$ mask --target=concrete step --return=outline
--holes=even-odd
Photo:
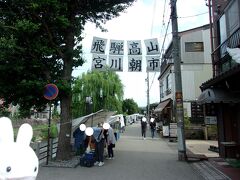
[[[230,178],[214,167],[210,162],[206,161],[199,161],[201,162],[196,162],[192,163],[193,168],[206,180],[231,180]]]

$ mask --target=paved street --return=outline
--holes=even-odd
[[[78,166],[77,168],[64,168],[44,167],[40,167],[39,173],[37,179],[38,180],[44,180],[48,179],[55,180],[74,180],[78,179],[93,180],[99,179],[100,180],[144,180],[148,179],[169,180],[193,180],[202,179],[194,169],[191,165],[185,162],[181,162],[177,160],[177,154],[176,143],[170,143],[159,138],[158,137],[154,139],[150,138],[150,131],[148,131],[146,140],[142,140],[140,136],[140,124],[134,124],[127,127],[125,133],[121,135],[120,140],[117,142],[115,150],[115,160],[105,160],[105,164],[102,168],[97,166],[90,168],[82,167]]]

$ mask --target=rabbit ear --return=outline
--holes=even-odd
[[[29,146],[32,138],[33,134],[32,126],[26,123],[22,125],[21,126],[19,129],[17,137],[16,142],[21,144],[25,146]]]
[[[2,117],[1,119],[0,117],[0,143],[13,143],[14,141],[14,137],[12,123],[10,119],[6,117]]]

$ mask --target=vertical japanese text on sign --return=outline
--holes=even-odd
[[[160,56],[146,56],[147,64],[147,71],[150,72],[160,71]]]
[[[123,71],[123,56],[109,56],[109,67],[111,70],[118,71]]]
[[[127,41],[128,47],[128,54],[131,55],[141,55],[142,54],[141,41],[139,40],[135,40],[137,41]]]
[[[91,49],[91,53],[104,54],[105,54],[106,47],[107,41],[107,39],[95,37],[93,37],[92,47]]]
[[[110,40],[110,43],[109,54],[114,55],[123,55],[124,53],[124,41],[122,40]]]
[[[142,57],[140,56],[129,56],[128,59],[129,63],[128,61],[128,71],[131,72],[141,72],[142,70]]]
[[[144,40],[146,49],[147,55],[153,55],[160,54],[159,50],[159,46],[157,38],[153,38],[155,39],[150,39]]]
[[[99,55],[95,54],[93,56],[92,65],[92,69],[99,70],[105,70],[106,65],[106,61],[107,57],[106,55],[97,54]]]

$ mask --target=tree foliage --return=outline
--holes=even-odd
[[[133,113],[137,113],[139,112],[139,108],[136,102],[132,99],[125,99],[123,102],[122,108],[124,113],[128,115],[135,114]]]
[[[92,97],[92,112],[95,112],[101,109],[105,109],[113,111],[117,111],[118,113],[122,113],[123,90],[123,86],[119,77],[116,73],[108,70],[102,72],[98,71],[95,71],[82,74],[82,76],[77,78],[73,86],[73,117],[77,117],[85,115],[91,113],[88,109],[89,104],[86,101],[86,97]]]
[[[128,7],[131,5],[134,0],[23,0],[0,0],[0,84],[0,97],[5,99],[5,106],[11,103],[15,104],[19,104],[21,108],[28,109],[35,107],[39,109],[43,109],[48,101],[43,98],[43,88],[48,83],[55,83],[59,89],[59,95],[56,101],[60,100],[61,110],[60,131],[57,158],[60,159],[68,159],[71,151],[70,145],[70,141],[71,127],[71,106],[72,96],[71,92],[72,76],[71,76],[73,68],[81,65],[85,62],[81,57],[81,48],[82,32],[87,21],[93,22],[98,27],[104,30],[103,25],[106,21],[118,16]]]

